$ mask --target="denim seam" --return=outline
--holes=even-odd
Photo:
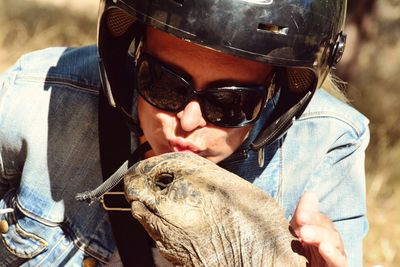
[[[59,245],[65,238],[64,234],[59,240],[57,240],[49,251],[47,251],[47,256],[43,257],[35,266],[41,266],[41,264],[45,261],[51,256],[52,256],[51,253],[52,252],[56,249],[59,248]],[[63,248],[63,252],[56,257],[56,261],[57,260],[64,255],[64,253],[69,251],[68,248],[73,244],[69,244],[64,250]]]
[[[56,257],[56,261],[59,261],[59,259],[64,259],[64,256],[67,252],[67,256],[70,251],[71,251],[71,247],[73,247],[73,243],[71,243],[63,249],[63,252]],[[65,235],[60,241],[60,242],[64,240],[65,239]]]
[[[301,121],[309,119],[318,118],[333,118],[338,120],[339,121],[343,122],[351,127],[358,136],[358,137],[362,135],[363,131],[352,122],[349,120],[344,119],[339,115],[341,114],[330,112],[312,112],[308,113],[305,113],[299,118],[295,121]]]
[[[10,168],[4,165],[3,164],[4,170],[4,177],[10,179],[17,177],[20,177],[22,173],[21,171],[14,168]]]
[[[1,81],[0,88],[0,111],[1,111],[2,103],[4,100],[7,94],[8,90],[4,89],[6,88],[6,83],[3,78],[2,80],[1,78],[0,83]],[[1,118],[2,118],[0,115],[0,125],[2,124],[1,122]],[[0,113],[1,115],[1,112]]]
[[[333,148],[330,148],[327,155],[326,156],[326,160],[329,165],[329,167],[335,164],[351,155],[357,151],[362,145],[362,140],[358,139],[345,145],[337,146]],[[350,150],[351,148],[351,151],[345,155],[345,156],[338,159],[331,156],[329,152],[334,150],[338,150],[339,149],[345,149]]]
[[[3,158],[2,160],[1,149],[0,152],[0,178],[6,178],[4,167]]]
[[[43,218],[36,216],[33,214],[27,211],[21,207],[18,201],[16,201],[16,204],[19,210],[22,214],[24,214],[30,218],[38,221],[43,224],[47,226],[54,227],[61,227],[61,229],[69,235],[71,236],[72,242],[78,249],[91,256],[97,259],[101,262],[106,263],[108,259],[104,257],[103,257],[98,253],[92,250],[86,243],[87,242],[82,242],[80,239],[71,228],[63,226],[64,225],[44,220]],[[61,241],[63,240],[59,240],[57,243]]]
[[[98,252],[97,252],[90,247],[90,246],[86,244],[87,242],[82,241],[80,237],[78,237],[82,235],[80,233],[76,233],[72,228],[68,226],[68,223],[66,223],[63,229],[65,231],[70,235],[72,241],[75,246],[80,250],[98,260],[103,263],[107,263],[109,259],[105,257],[101,256],[101,251],[102,250],[106,251],[105,249],[99,249],[100,251]],[[88,237],[89,243],[92,237]],[[66,222],[69,220],[67,219],[66,218]]]
[[[279,158],[280,164],[279,178],[278,186],[277,191],[278,189],[277,195],[277,199],[279,204],[283,207],[283,196],[284,192],[283,173],[283,168],[284,170],[283,161],[283,147],[282,143],[283,139],[281,138],[278,140],[279,144],[279,154],[280,160]]]
[[[43,218],[25,209],[22,205],[18,199],[18,195],[17,198],[15,200],[15,205],[17,206],[19,211],[26,216],[43,224],[50,227],[56,227],[60,225],[59,223],[50,221]]]
[[[28,232],[21,227],[17,221],[16,225],[16,229],[17,233],[21,235],[23,234],[30,238],[31,239],[33,239],[40,243],[40,246],[38,252],[39,253],[45,249],[48,245],[47,241],[40,237],[32,233]],[[30,255],[34,254],[37,255],[37,253],[32,252]]]
[[[75,81],[68,79],[51,76],[46,74],[45,77],[38,75],[39,76],[29,75],[18,75],[18,82],[25,82],[23,81],[29,82],[44,83],[44,85],[52,85],[50,84],[66,86],[68,88],[72,88],[76,89],[80,91],[87,92],[92,94],[97,95],[99,94],[100,86],[93,85],[81,83],[79,81]]]
[[[1,93],[0,95],[0,125],[2,125],[3,116],[2,118],[1,114],[3,114],[2,110],[3,106],[2,103],[7,100],[6,99],[8,96],[10,92],[9,88],[10,82],[10,80],[14,81],[15,79],[16,74],[12,72],[8,77],[7,75],[8,80],[3,79],[0,81],[1,83],[0,91]],[[12,178],[18,175],[18,172],[12,173],[10,174],[7,170],[7,168],[4,163],[3,158],[1,154],[1,149],[0,151],[0,177],[8,178]],[[1,77],[6,79],[6,76]],[[8,88],[5,87],[9,86],[8,87]]]
[[[94,258],[103,263],[107,263],[109,260],[109,258],[104,257],[100,255],[101,254],[94,251],[95,250],[90,249],[90,247],[83,242],[78,239],[80,238],[77,238],[73,240],[73,242],[77,248],[85,253],[90,256]]]
[[[74,243],[78,249],[82,251],[87,255],[92,257],[96,259],[102,263],[105,264],[111,259],[107,258],[106,258],[102,256],[98,253],[90,249],[89,246],[88,246],[82,242],[78,240],[74,241]]]
[[[60,224],[55,223],[47,221],[40,217],[34,215],[27,211],[21,207],[18,201],[16,201],[16,204],[19,210],[22,214],[24,214],[30,218],[38,221],[43,224],[47,226],[54,227],[61,227],[61,229],[69,235],[71,236],[72,242],[78,249],[91,256],[97,259],[101,262],[105,263],[109,260],[105,257],[102,257],[100,254],[95,251],[92,250],[86,243],[87,242],[82,242],[80,239],[71,228],[63,226]]]
[[[18,235],[23,236],[30,239],[30,240],[34,240],[38,243],[38,249],[32,252],[27,255],[25,255],[18,253],[14,250],[9,247],[8,243],[2,235],[3,243],[8,251],[14,255],[21,258],[29,259],[37,255],[43,251],[48,245],[47,241],[40,237],[23,229],[19,224],[15,216],[15,214],[12,214],[12,217],[15,224],[15,230]]]
[[[6,81],[3,79],[2,79],[2,83],[0,89],[0,114],[2,114],[3,101],[7,98],[10,90],[10,86],[11,82],[10,80],[14,80],[14,78],[12,78],[16,75],[12,75],[12,73],[11,72],[9,76],[7,76],[8,80]],[[2,125],[2,116],[0,116],[0,125]],[[2,77],[2,78],[6,78],[7,77]]]

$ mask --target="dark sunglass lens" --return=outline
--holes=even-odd
[[[181,110],[184,105],[186,104],[189,91],[187,87],[188,85],[177,76],[156,63],[145,60],[139,65],[137,76],[137,88],[141,96],[152,105],[158,108],[166,111],[175,112]]]
[[[203,95],[204,109],[204,116],[206,116],[209,121],[217,125],[232,127],[244,125],[254,120],[259,114],[262,105],[263,95],[261,91],[249,89],[221,89],[213,91],[207,92]]]

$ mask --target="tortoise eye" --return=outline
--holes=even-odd
[[[170,173],[161,173],[157,175],[155,179],[155,185],[159,188],[157,189],[162,190],[166,188],[174,179],[174,175]]]

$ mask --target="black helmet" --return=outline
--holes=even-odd
[[[249,59],[267,63],[276,67],[275,85],[280,89],[278,105],[273,116],[253,144],[256,149],[275,140],[291,125],[292,120],[303,112],[316,88],[322,84],[329,71],[340,59],[344,49],[345,36],[342,32],[345,17],[347,0],[186,0],[101,0],[98,29],[98,45],[103,86],[111,105],[124,109],[129,108],[129,102],[126,97],[128,90],[127,85],[134,83],[128,80],[134,75],[126,75],[131,61],[127,60],[130,48],[137,48],[144,34],[145,25],[149,25],[178,37],[218,51]]]

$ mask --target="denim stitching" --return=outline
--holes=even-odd
[[[91,256],[95,258],[101,262],[105,263],[110,259],[101,255],[108,251],[107,250],[103,248],[97,246],[93,246],[89,245],[92,239],[91,238],[93,237],[89,237],[88,240],[83,240],[79,237],[83,235],[82,234],[78,232],[77,234],[72,228],[68,226],[68,219],[66,219],[65,223],[62,228],[63,228],[63,231],[68,233],[67,234],[71,237],[72,242],[78,249],[82,251],[86,254]]]
[[[52,256],[51,253],[55,250],[59,248],[59,243],[60,243],[65,239],[65,235],[62,235],[60,239],[55,242],[53,246],[50,250],[46,252],[47,255],[40,260],[35,266],[42,266],[40,265],[48,259],[48,258]],[[69,252],[69,250],[68,248],[72,246],[72,242],[65,247],[67,248],[64,248],[62,253],[58,253],[58,255],[55,259],[56,263],[66,252]]]
[[[316,118],[332,118],[342,122],[350,126],[354,131],[357,135],[358,137],[362,135],[364,131],[355,125],[352,121],[342,118],[340,114],[332,112],[312,112],[308,113],[304,113],[301,117],[294,121],[301,121]]]
[[[78,81],[70,79],[61,78],[54,76],[44,75],[44,77],[42,76],[26,75],[18,75],[18,79],[17,82],[31,82],[42,83],[45,85],[56,85],[65,86],[68,88],[72,88],[76,89],[80,91],[86,92],[97,95],[99,94],[100,85],[94,85],[82,83]]]
[[[37,255],[43,251],[48,245],[48,244],[45,240],[38,236],[23,229],[19,224],[16,218],[14,212],[11,216],[12,220],[15,225],[15,231],[18,235],[35,242],[36,243],[38,248],[30,253],[26,254],[28,255],[21,254],[16,251],[10,247],[7,241],[3,235],[2,236],[3,243],[8,251],[14,255],[20,258],[27,258],[29,259]]]

